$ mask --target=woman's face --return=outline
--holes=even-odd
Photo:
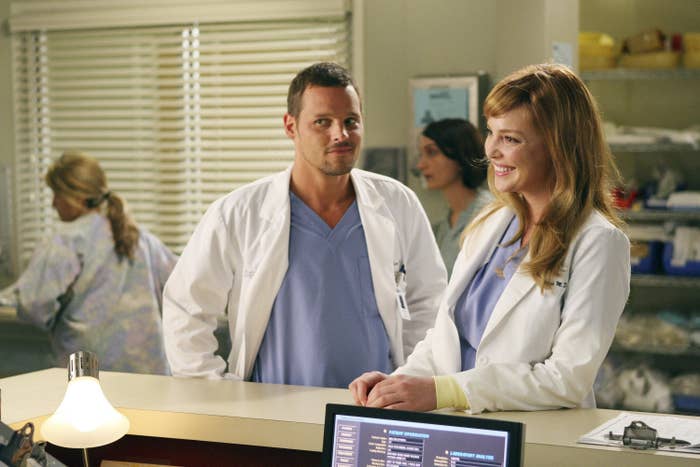
[[[487,118],[487,135],[485,145],[486,154],[493,169],[495,187],[499,192],[520,193],[532,208],[544,208],[551,198],[554,174],[550,156],[548,155],[542,134],[534,125],[529,111],[525,106],[520,106],[501,115]]]
[[[89,209],[81,204],[82,205],[77,205],[68,201],[68,199],[62,195],[54,193],[52,205],[57,212],[61,221],[70,222],[85,214]]]
[[[428,189],[444,189],[456,183],[461,185],[461,172],[458,163],[444,155],[437,145],[434,140],[420,134],[419,139],[419,159],[416,168],[420,171],[426,182]]]

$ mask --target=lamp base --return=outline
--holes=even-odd
[[[86,467],[90,467],[88,455],[87,448],[82,448],[82,454],[83,466]]]

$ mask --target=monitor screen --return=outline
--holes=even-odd
[[[363,467],[367,466],[418,467],[430,466],[459,467],[493,466],[514,467],[522,465],[524,427],[522,423],[464,416],[379,409],[345,405],[327,404],[324,430],[323,467]]]

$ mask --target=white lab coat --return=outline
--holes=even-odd
[[[173,375],[249,379],[268,323],[273,303],[287,270],[290,227],[289,183],[291,166],[286,171],[264,178],[224,196],[210,206],[187,245],[165,287],[163,313],[166,352]],[[398,367],[433,324],[447,280],[446,271],[425,213],[414,193],[399,182],[384,176],[353,169],[351,177],[364,230],[377,305],[390,341],[393,363]],[[228,373],[226,362],[214,354],[218,344],[213,333],[218,320],[226,311],[232,346],[228,359]],[[403,319],[397,305],[397,270],[405,264],[407,286],[405,292],[411,320]]]
[[[597,372],[613,339],[617,323],[629,294],[630,272],[629,240],[597,211],[590,215],[569,247],[562,272],[551,289],[542,293],[530,275],[523,271],[522,264],[529,260],[528,254],[500,297],[488,322],[476,354],[475,368],[462,372],[459,336],[454,321],[454,309],[457,301],[477,271],[490,257],[514,213],[503,207],[466,237],[441,304],[435,326],[396,373],[418,375],[452,374],[466,393],[472,413],[501,410],[538,410],[565,407],[595,407],[592,386]]]

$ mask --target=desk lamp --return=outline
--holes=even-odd
[[[69,355],[68,374],[68,384],[64,398],[55,413],[44,422],[41,428],[42,435],[49,443],[68,448],[81,448],[85,467],[89,466],[87,448],[110,444],[123,436],[129,431],[129,420],[113,408],[102,391],[98,378],[98,361],[95,354],[87,351],[79,351]]]

